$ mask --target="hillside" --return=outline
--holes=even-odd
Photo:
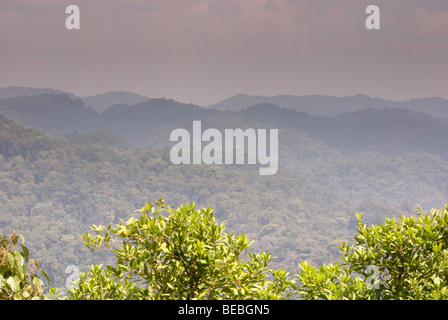
[[[133,105],[115,104],[99,113],[79,99],[65,95],[45,93],[41,95],[21,96],[0,100],[0,139],[0,233],[5,234],[16,226],[24,234],[31,250],[59,285],[63,283],[65,267],[72,264],[84,267],[93,262],[100,263],[111,257],[94,255],[84,248],[79,238],[80,233],[87,231],[89,226],[128,217],[144,204],[162,197],[173,206],[193,201],[200,206],[213,207],[219,220],[226,223],[230,231],[247,234],[254,241],[254,251],[271,251],[277,258],[276,263],[295,273],[298,261],[305,259],[316,264],[332,261],[338,256],[336,245],[350,238],[354,228],[354,212],[363,211],[367,223],[374,224],[401,213],[412,212],[420,204],[425,210],[442,205],[448,198],[448,123],[424,113],[413,111],[412,107],[381,109],[377,106],[340,114],[334,117],[311,114],[266,103],[251,106],[242,111],[223,111],[203,108],[166,99],[153,99]],[[171,130],[184,127],[191,132],[193,120],[201,120],[203,128],[215,128],[222,131],[227,128],[279,129],[279,172],[273,176],[259,176],[257,165],[211,166],[173,166],[169,158],[170,148],[174,145],[169,140]]]
[[[193,120],[201,120],[203,128],[215,128],[222,131],[228,128],[275,128],[279,130],[279,162],[281,167],[301,173],[314,184],[327,188],[357,204],[368,198],[388,204],[403,200],[426,208],[435,207],[446,201],[448,190],[446,178],[448,155],[448,123],[423,113],[404,109],[385,109],[369,108],[332,117],[310,115],[304,112],[268,104],[260,104],[241,111],[222,111],[207,109],[191,104],[185,104],[167,99],[153,99],[132,106],[119,104],[110,107],[100,114],[85,106],[81,100],[72,100],[67,96],[47,95],[0,100],[0,112],[24,125],[43,129],[48,135],[57,136],[76,131],[86,133],[104,129],[139,147],[171,148],[174,144],[169,141],[170,133],[178,127],[191,131]]]
[[[354,112],[358,110],[371,108],[378,109],[407,109],[418,112],[423,112],[434,117],[444,119],[448,119],[448,100],[440,98],[426,98],[414,99],[406,101],[395,101],[376,98],[372,98],[362,94],[346,97],[338,97],[318,95],[297,96],[289,95],[280,95],[272,97],[262,96],[255,96],[239,94],[215,104],[207,106],[208,109],[214,109],[224,111],[240,111],[252,106],[263,103],[272,104],[281,107],[305,112],[311,115],[320,115],[333,117],[339,114]]]
[[[218,220],[226,223],[229,231],[246,234],[253,240],[255,249],[270,251],[276,256],[278,265],[286,266],[293,271],[300,259],[321,263],[337,256],[337,244],[343,239],[348,239],[353,228],[355,208],[347,201],[321,188],[313,186],[307,179],[297,172],[282,170],[275,177],[268,179],[258,175],[257,169],[249,166],[174,166],[169,163],[166,151],[147,148],[139,149],[104,131],[93,133],[89,135],[71,134],[59,139],[44,137],[41,132],[24,128],[2,117],[0,121],[0,136],[5,136],[10,127],[14,127],[17,135],[13,148],[5,148],[3,144],[8,139],[0,139],[0,150],[16,150],[0,156],[0,233],[5,234],[15,227],[24,234],[31,252],[42,261],[42,265],[60,286],[64,278],[65,267],[73,264],[85,271],[88,264],[105,260],[107,256],[95,256],[84,248],[79,238],[80,232],[86,232],[91,224],[101,224],[128,218],[145,203],[161,197],[174,206],[194,200],[201,207],[213,207]],[[30,139],[41,139],[43,147],[32,151],[32,157],[27,156],[26,147]]]
[[[121,104],[134,105],[151,99],[149,98],[135,93],[123,91],[115,91],[83,97],[76,96],[75,94],[66,91],[48,88],[33,88],[29,87],[9,86],[11,87],[0,88],[0,100],[15,98],[23,96],[36,96],[45,94],[58,95],[66,95],[70,97],[70,99],[77,100],[82,100],[87,107],[93,108],[96,112],[100,113],[109,107],[116,104]]]
[[[65,133],[74,131],[85,132],[93,130],[98,125],[98,114],[91,108],[87,108],[82,100],[77,99],[73,100],[68,95],[50,94],[40,94],[42,95],[21,96],[0,101],[0,114],[12,119],[23,125],[28,127],[39,128],[51,135],[62,135]]]
[[[109,92],[81,98],[84,101],[85,105],[91,107],[99,113],[103,112],[105,110],[111,106],[116,104],[120,104],[133,105],[141,103],[145,101],[150,100],[150,98],[137,94],[129,92],[119,91],[112,91],[114,92]]]
[[[29,96],[47,94],[66,95],[70,96],[70,98],[74,99],[78,98],[74,94],[64,91],[55,89],[47,88],[33,88],[27,87],[12,86],[8,87],[0,88],[0,100],[14,98],[22,96]]]

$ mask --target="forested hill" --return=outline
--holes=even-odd
[[[335,260],[338,254],[336,245],[352,236],[355,211],[364,211],[367,224],[376,223],[401,213],[412,212],[420,204],[425,211],[448,202],[448,122],[408,109],[388,109],[366,108],[332,117],[315,115],[266,103],[257,104],[242,111],[219,111],[165,99],[153,99],[133,105],[117,104],[99,113],[79,99],[64,94],[46,94],[7,98],[0,103],[0,168],[0,233],[5,234],[13,227],[18,227],[25,235],[32,253],[43,260],[45,268],[59,283],[66,278],[65,267],[71,264],[85,266],[95,261],[101,264],[107,257],[95,257],[85,249],[79,238],[80,233],[87,231],[90,224],[106,223],[112,219],[126,218],[148,201],[162,197],[173,206],[192,201],[201,206],[212,206],[219,220],[226,221],[229,230],[246,234],[254,241],[254,251],[270,251],[279,258],[275,261],[295,273],[298,261],[305,259],[316,264]],[[202,128],[230,129],[241,128],[279,129],[279,172],[273,176],[260,176],[256,165],[212,166],[173,166],[169,158],[170,148],[175,144],[169,141],[172,130],[182,127],[191,131],[193,120],[202,120]]]
[[[0,113],[28,127],[42,129],[50,136],[60,136],[72,132],[88,133],[103,129],[123,138],[137,147],[150,146],[169,149],[174,144],[168,140],[173,129],[182,127],[191,131],[193,120],[202,120],[202,127],[223,130],[229,128],[279,128],[279,162],[281,167],[300,172],[314,184],[329,189],[357,204],[370,199],[388,204],[404,201],[420,205],[427,209],[440,206],[448,197],[448,121],[437,119],[426,114],[405,109],[389,109],[367,108],[333,117],[313,116],[304,112],[263,103],[247,108],[243,111],[222,111],[205,109],[193,104],[185,104],[167,99],[153,99],[134,105],[117,104],[110,107],[100,114],[77,99],[73,100],[67,95],[44,94],[31,96],[21,96],[0,101]]]
[[[72,94],[72,93],[60,90],[48,88],[34,88],[26,87],[12,86],[0,88],[0,100],[8,99],[23,96],[29,96],[46,94],[67,95],[73,99],[77,99],[76,95]]]
[[[338,97],[319,95],[296,96],[290,95],[280,95],[272,97],[262,96],[254,96],[243,94],[239,94],[215,104],[207,106],[207,108],[225,111],[238,111],[243,110],[251,106],[263,103],[272,104],[282,107],[306,112],[313,115],[335,116],[344,113],[354,112],[361,109],[371,108],[380,110],[385,109],[407,109],[418,112],[423,112],[436,118],[448,119],[448,100],[441,98],[425,98],[413,99],[405,101],[395,101],[377,98],[372,98],[366,95],[360,94],[354,96],[342,97]]]
[[[121,91],[115,91],[84,97],[79,97],[72,93],[60,90],[48,88],[36,88],[13,86],[4,88],[0,88],[0,100],[8,99],[23,96],[35,96],[44,94],[63,95],[67,95],[74,100],[82,100],[85,105],[92,108],[99,113],[100,113],[109,107],[115,104],[125,104],[132,105],[149,100],[151,99],[136,93]]]
[[[191,104],[183,104],[169,99],[153,99],[131,106],[121,104],[113,105],[100,114],[85,105],[82,100],[73,100],[67,95],[44,94],[35,96],[22,96],[0,101],[0,113],[28,127],[40,128],[49,134],[56,136],[75,131],[80,132],[91,132],[103,128],[126,139],[137,146],[151,145],[156,146],[170,146],[169,135],[174,128],[183,127],[191,130],[192,120],[202,120],[205,126],[221,129],[228,128],[276,128],[282,130],[295,130],[344,154],[353,154],[370,150],[378,150],[383,153],[415,152],[416,151],[439,155],[448,160],[448,121],[434,118],[426,114],[403,109],[364,109],[351,113],[342,114],[336,117],[313,116],[301,111],[283,108],[270,104],[261,104],[250,107],[243,111],[227,112],[207,109]]]
[[[17,227],[25,237],[34,258],[39,258],[43,267],[59,285],[63,285],[65,268],[69,265],[81,266],[81,271],[87,271],[87,266],[92,263],[104,263],[109,257],[92,255],[83,245],[78,235],[89,230],[91,224],[103,224],[128,218],[146,202],[161,197],[174,206],[194,200],[201,207],[213,207],[218,221],[227,223],[228,231],[247,234],[254,243],[254,249],[269,251],[278,258],[276,263],[294,271],[302,258],[319,264],[338,257],[337,245],[343,240],[350,238],[349,232],[353,232],[355,207],[346,200],[322,188],[314,186],[301,174],[283,169],[275,176],[268,178],[259,175],[256,168],[249,166],[174,166],[170,164],[167,151],[148,148],[136,148],[119,137],[111,135],[104,130],[87,135],[72,133],[63,138],[47,138],[38,130],[27,129],[1,116],[0,127],[0,233],[5,234]],[[39,141],[39,147],[34,147],[30,141]],[[10,140],[12,132],[17,139]]]
[[[73,100],[68,95],[50,94],[42,94],[40,95],[22,96],[1,100],[0,105],[0,113],[9,118],[13,119],[19,123],[28,127],[39,128],[50,134],[57,135],[74,131],[87,132],[92,130],[99,125],[99,115],[91,108],[86,108],[83,101],[77,99]]]

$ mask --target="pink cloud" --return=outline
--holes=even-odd
[[[422,8],[415,11],[408,21],[403,25],[403,30],[408,33],[416,35],[448,35],[448,11],[436,12],[429,12],[425,9]]]

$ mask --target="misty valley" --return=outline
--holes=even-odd
[[[54,286],[64,287],[67,276],[65,272],[68,266],[77,266],[81,272],[87,272],[91,264],[107,264],[114,258],[110,252],[93,252],[84,246],[80,237],[92,224],[105,225],[136,216],[135,211],[148,202],[161,198],[174,207],[194,201],[198,208],[212,207],[217,220],[226,224],[226,231],[246,235],[252,242],[252,250],[269,252],[276,257],[272,264],[296,274],[299,263],[305,260],[314,265],[336,261],[340,255],[338,246],[344,241],[351,241],[356,230],[356,212],[362,212],[366,224],[373,225],[398,215],[415,216],[419,205],[424,210],[442,207],[448,200],[448,101],[441,99],[427,99],[399,102],[371,98],[362,95],[342,98],[316,96],[300,97],[266,97],[236,96],[212,106],[186,104],[167,99],[151,99],[127,93],[115,93],[114,99],[104,96],[81,98],[70,93],[26,88],[2,88],[0,95],[0,234],[7,234],[16,228],[24,236],[32,256],[48,274]],[[258,148],[234,153],[235,144],[227,144],[226,130],[240,128],[240,143],[252,138]],[[260,175],[263,164],[270,175]],[[199,124],[211,131],[201,131]],[[269,148],[259,143],[264,139]]]

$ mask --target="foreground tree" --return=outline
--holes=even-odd
[[[24,245],[24,240],[23,236],[19,235],[14,231],[11,235],[7,236],[0,235],[0,300],[13,300],[44,299],[43,281],[34,271],[39,271],[49,280],[45,272],[40,269],[36,261],[29,261],[29,251]],[[20,246],[21,250],[16,250],[19,245],[19,240],[21,241]]]
[[[448,205],[441,209],[433,209],[427,214],[420,213],[418,218],[401,216],[400,221],[393,219],[386,219],[384,224],[368,227],[363,223],[361,214],[357,215],[357,234],[355,238],[355,245],[350,246],[345,243],[340,247],[342,254],[342,263],[329,264],[318,267],[312,267],[308,262],[302,262],[298,278],[302,284],[299,291],[302,299],[448,299]]]
[[[93,233],[82,234],[85,245],[93,250],[106,247],[114,251],[117,259],[116,266],[92,266],[89,274],[81,274],[80,279],[69,293],[68,299],[281,299],[289,297],[289,289],[295,285],[288,279],[288,273],[282,269],[270,270],[270,280],[267,274],[268,263],[271,259],[269,253],[256,254],[247,251],[250,244],[245,235],[236,236],[224,232],[224,225],[217,224],[212,209],[196,210],[193,203],[176,209],[171,208],[159,199],[154,207],[150,202],[140,210],[141,215],[137,218],[132,218],[115,226],[92,226]],[[243,254],[247,253],[247,261],[242,262]]]

